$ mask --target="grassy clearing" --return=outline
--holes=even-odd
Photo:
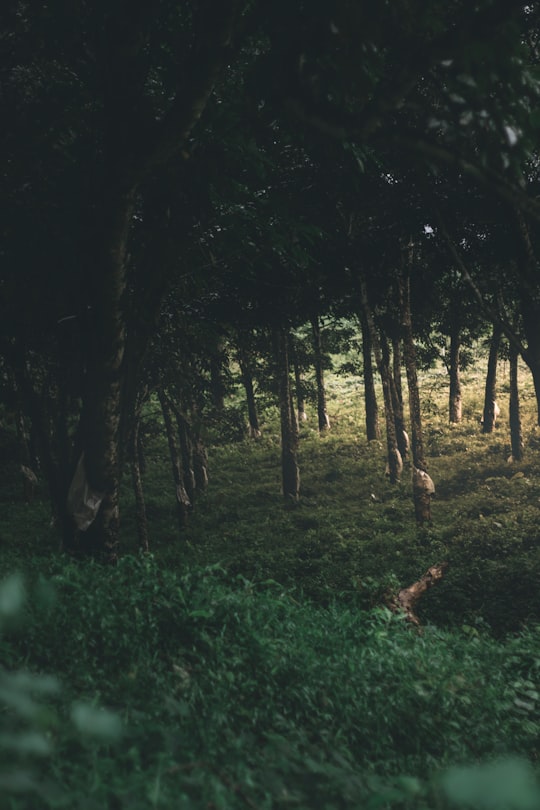
[[[433,505],[433,526],[419,531],[415,525],[407,469],[399,486],[391,487],[384,476],[384,444],[365,442],[362,391],[359,381],[330,374],[328,382],[332,431],[321,438],[313,428],[314,418],[303,426],[299,453],[303,493],[298,506],[284,506],[280,493],[279,440],[276,412],[266,410],[263,439],[232,444],[210,443],[211,486],[197,506],[187,530],[179,537],[175,521],[168,459],[164,446],[149,444],[148,499],[153,549],[166,564],[180,570],[187,564],[219,563],[233,575],[241,574],[253,580],[273,578],[324,605],[337,597],[360,599],[364,608],[378,603],[389,582],[411,583],[429,566],[446,558],[452,564],[445,581],[426,596],[422,609],[424,620],[448,626],[486,622],[497,633],[515,630],[540,615],[540,528],[540,435],[536,427],[535,402],[529,374],[520,371],[526,459],[518,465],[508,464],[509,442],[506,369],[502,363],[499,371],[501,417],[493,435],[480,434],[484,379],[483,368],[464,374],[464,417],[461,425],[449,426],[447,416],[447,376],[440,370],[425,373],[422,384],[425,436],[431,474],[438,488]],[[125,526],[126,546],[132,550],[135,533],[128,511]]]

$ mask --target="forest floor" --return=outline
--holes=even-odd
[[[173,488],[166,446],[149,443],[147,508],[149,513],[152,550],[169,565],[218,563],[231,572],[255,580],[274,579],[321,603],[352,595],[365,606],[379,604],[383,591],[413,583],[431,565],[447,560],[451,565],[443,582],[426,596],[419,608],[425,620],[440,625],[487,623],[497,633],[518,629],[525,621],[540,620],[540,430],[536,426],[535,397],[529,373],[520,369],[521,406],[525,449],[522,463],[509,463],[508,368],[499,363],[500,416],[493,434],[482,434],[480,421],[483,407],[484,364],[463,374],[463,421],[458,425],[448,424],[448,378],[444,369],[428,371],[422,378],[423,423],[429,471],[437,489],[432,505],[432,525],[419,529],[415,524],[409,463],[405,467],[400,484],[392,486],[385,476],[385,443],[365,441],[362,383],[356,379],[327,373],[328,401],[331,430],[319,436],[312,408],[300,432],[301,497],[298,504],[284,505],[280,492],[280,452],[277,413],[271,407],[265,411],[262,439],[223,442],[211,434],[209,451],[210,487],[196,507],[187,529],[179,536],[172,501]],[[123,531],[128,545],[136,535],[130,509]],[[229,411],[236,417],[238,405]]]
[[[365,441],[361,384],[350,377],[327,374],[331,431],[320,437],[311,420],[303,425],[299,451],[302,485],[298,504],[284,504],[280,491],[279,439],[275,409],[263,410],[263,437],[255,442],[237,436],[241,404],[233,403],[207,436],[211,481],[181,535],[177,530],[170,464],[156,409],[146,413],[146,491],[151,553],[139,554],[127,475],[123,504],[123,556],[116,567],[72,561],[60,552],[45,498],[26,505],[5,467],[1,483],[0,550],[0,654],[1,746],[0,786],[10,810],[53,808],[277,809],[378,810],[537,810],[540,798],[535,772],[540,754],[540,441],[530,380],[522,369],[521,386],[525,456],[520,464],[509,464],[507,375],[501,363],[499,381],[501,415],[494,434],[481,434],[483,367],[465,373],[463,423],[450,427],[447,417],[447,380],[444,371],[431,371],[422,378],[423,416],[430,473],[436,484],[432,526],[416,528],[408,468],[399,485],[391,486],[385,477],[384,443]],[[420,634],[385,607],[389,594],[417,580],[430,565],[449,561],[447,576],[418,603],[423,629]]]

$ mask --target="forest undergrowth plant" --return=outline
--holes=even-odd
[[[216,567],[191,567],[182,573],[164,569],[153,556],[126,557],[114,568],[56,560],[46,573],[56,595],[48,613],[28,599],[24,634],[7,634],[2,649],[11,667],[63,675],[53,708],[55,720],[44,728],[51,731],[48,773],[66,789],[72,805],[84,794],[89,807],[107,806],[115,795],[119,807],[199,807],[291,806],[365,807],[496,810],[482,771],[447,769],[501,757],[516,771],[507,807],[532,810],[524,801],[538,796],[534,773],[526,763],[537,758],[540,729],[538,627],[499,643],[481,631],[446,632],[428,626],[422,635],[411,631],[401,617],[382,607],[368,612],[336,600],[324,608],[302,599],[273,580],[254,582]],[[39,793],[41,804],[14,793],[11,809],[62,806],[57,794]],[[114,708],[123,725],[121,746],[103,732],[119,731],[118,720],[91,708],[97,700]],[[13,709],[2,722],[12,722]]]

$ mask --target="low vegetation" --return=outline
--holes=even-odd
[[[116,567],[74,561],[54,551],[56,539],[44,499],[25,505],[7,478],[1,521],[3,586],[0,591],[2,725],[0,782],[7,808],[312,808],[534,810],[540,803],[536,774],[540,733],[540,554],[538,540],[540,509],[539,442],[527,375],[522,380],[525,456],[520,465],[509,465],[503,367],[500,421],[495,434],[481,435],[482,372],[472,370],[465,379],[464,422],[451,428],[447,425],[445,375],[432,371],[423,382],[425,432],[431,473],[437,487],[432,526],[416,529],[407,470],[397,487],[385,480],[383,448],[364,439],[361,389],[356,380],[334,376],[329,380],[331,431],[322,438],[306,423],[301,442],[302,495],[298,504],[283,505],[279,490],[279,443],[273,409],[266,410],[263,438],[225,443],[219,430],[209,433],[211,485],[199,502],[182,537],[178,535],[167,449],[151,431],[158,412],[146,415],[146,492],[152,546],[150,554],[139,554],[128,508],[124,508],[124,554]],[[420,601],[421,633],[387,608],[388,595],[416,580],[433,562],[450,561],[447,576]],[[237,402],[228,413],[232,421],[241,406]]]

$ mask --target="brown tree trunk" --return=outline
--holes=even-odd
[[[509,418],[510,424],[511,446],[511,461],[521,461],[523,458],[523,444],[519,397],[518,380],[518,352],[511,344],[509,356],[510,376]]]
[[[409,449],[409,438],[406,430],[404,412],[404,406],[401,391],[401,381],[396,385],[395,368],[395,362],[390,363],[390,350],[388,340],[381,334],[380,339],[383,362],[387,370],[389,384],[392,401],[397,443],[400,454],[403,462],[406,460]]]
[[[183,469],[180,449],[178,445],[178,439],[173,419],[173,412],[168,395],[163,389],[158,389],[158,396],[162,410],[169,448],[176,495],[176,507],[178,523],[181,530],[185,526],[191,505],[185,486]]]
[[[498,407],[496,402],[497,390],[497,367],[500,344],[502,336],[502,330],[500,326],[496,324],[493,328],[492,337],[490,343],[485,389],[484,405],[482,423],[482,433],[487,434],[493,432],[498,412]]]
[[[126,344],[126,333],[124,303],[126,288],[127,243],[135,196],[133,188],[123,191],[116,191],[114,185],[104,190],[101,210],[102,238],[93,259],[92,277],[93,304],[82,415],[82,448],[84,455],[84,469],[91,491],[104,494],[96,517],[80,537],[78,545],[86,552],[105,554],[108,559],[115,560],[118,550],[119,522],[119,489],[121,466],[120,443],[124,377],[123,366]]]
[[[298,501],[300,486],[300,475],[297,457],[298,441],[298,433],[292,417],[290,382],[288,350],[288,334],[284,328],[277,328],[274,333],[274,340],[278,377],[281,435],[281,450],[282,488],[284,499]]]
[[[403,404],[402,378],[401,338],[399,337],[393,336],[391,340],[392,348],[392,359],[393,377],[397,399]],[[403,410],[403,405],[402,406],[402,412]]]
[[[305,409],[304,390],[304,384],[295,346],[294,338],[291,338],[289,350],[290,352],[290,357],[294,371],[295,386],[296,406],[296,418],[298,425],[307,420],[307,414]]]
[[[404,359],[409,393],[409,406],[411,426],[411,448],[413,469],[412,473],[413,495],[417,525],[421,526],[427,522],[431,522],[431,499],[434,492],[433,482],[427,473],[427,466],[424,449],[420,397],[417,370],[416,353],[413,335],[410,305],[410,269],[413,259],[411,244],[399,278],[399,286]]]
[[[324,382],[323,357],[322,352],[320,322],[318,316],[314,316],[311,320],[313,338],[315,375],[316,379],[317,397],[317,405],[318,425],[319,431],[327,431],[330,427],[330,422],[327,411],[326,402],[326,394]]]
[[[531,372],[535,391],[537,411],[537,424],[540,425],[540,305],[535,297],[531,295],[527,296],[523,294],[521,308],[523,323],[523,328],[527,341],[527,349],[522,355]]]
[[[390,482],[395,484],[399,481],[403,467],[403,463],[397,442],[391,387],[391,376],[388,364],[384,363],[379,337],[369,303],[366,283],[361,281],[361,303],[363,312],[369,331],[376,363],[381,379],[385,411],[385,416],[388,462],[388,473]]]
[[[460,355],[461,345],[459,327],[456,326],[451,329],[450,340],[449,373],[449,422],[455,424],[460,423],[462,419],[462,395],[460,373]]]
[[[407,620],[416,626],[420,626],[420,622],[415,613],[415,608],[418,601],[425,592],[439,582],[443,577],[449,566],[449,562],[445,562],[430,567],[420,579],[412,585],[399,591],[391,606],[395,610],[402,610],[406,613]]]
[[[131,436],[130,459],[130,466],[133,490],[135,499],[135,511],[137,531],[139,543],[139,547],[144,551],[149,551],[148,526],[140,461],[140,413],[137,413],[134,420]]]
[[[364,383],[365,413],[366,435],[368,441],[379,440],[381,436],[378,414],[378,406],[376,397],[375,386],[372,362],[372,344],[369,327],[363,309],[361,309],[359,318],[361,327],[362,341],[363,375]]]
[[[226,392],[226,386],[224,382],[224,371],[225,363],[224,340],[218,339],[217,343],[210,356],[210,388],[214,406],[218,411],[222,411],[225,407],[224,400]]]
[[[241,374],[242,381],[246,395],[246,399],[248,414],[248,418],[249,434],[250,438],[260,438],[261,433],[254,390],[253,377],[249,360],[247,353],[242,349],[238,349],[238,358]]]
[[[185,488],[188,495],[189,501],[193,504],[195,500],[197,487],[195,478],[194,465],[194,451],[190,425],[188,420],[175,405],[173,406],[177,427],[180,445]]]

